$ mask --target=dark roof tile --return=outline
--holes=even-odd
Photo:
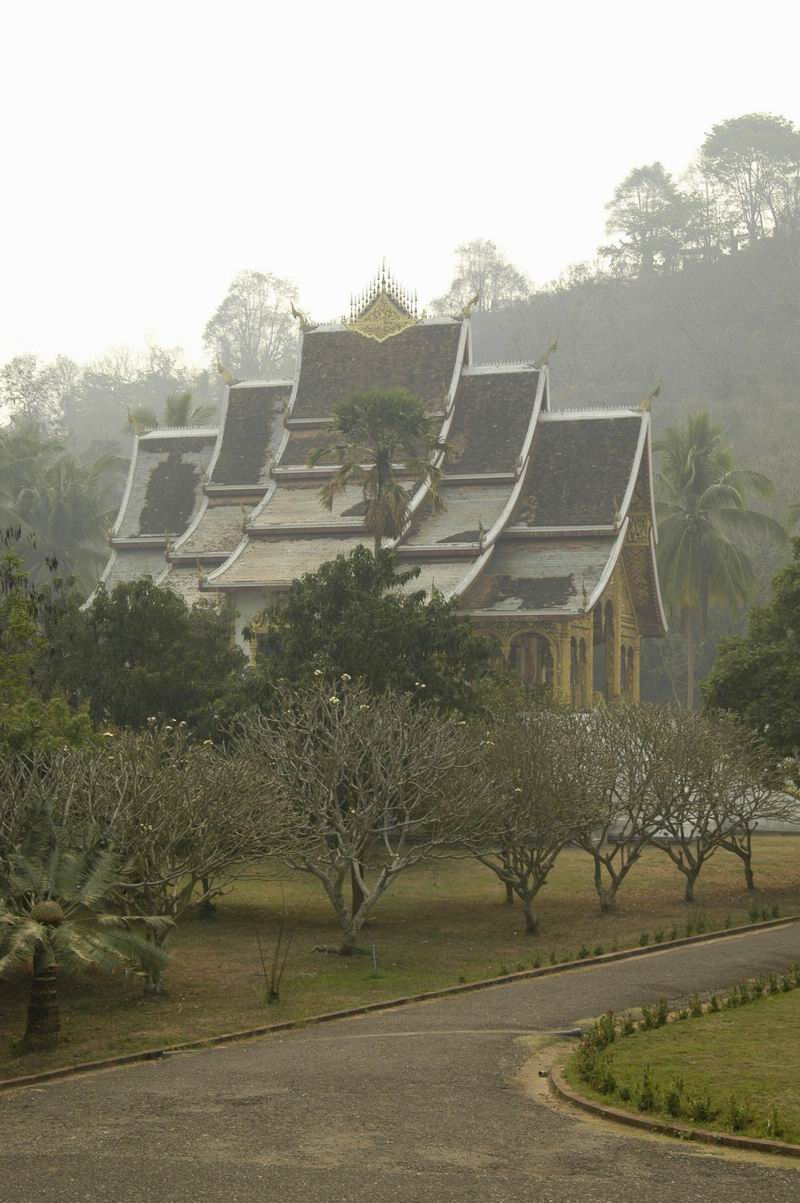
[[[256,485],[262,482],[267,461],[271,434],[276,418],[281,415],[290,397],[291,384],[283,384],[231,389],[221,444],[211,481],[214,485]]]
[[[350,393],[380,388],[403,387],[424,400],[432,411],[442,407],[452,380],[462,325],[457,322],[421,323],[381,342],[348,329],[309,331],[304,335],[301,372],[292,413],[292,418],[323,418],[329,416],[332,404]]]
[[[478,473],[511,472],[515,469],[532,415],[538,384],[538,372],[511,372],[483,373],[463,376],[459,384],[455,402],[455,415],[448,441],[452,449],[445,468],[448,475]]]
[[[641,414],[628,417],[593,417],[554,420],[540,419],[535,432],[531,458],[521,496],[511,524],[542,527],[613,525],[631,478],[641,427]]]

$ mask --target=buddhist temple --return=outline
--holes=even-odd
[[[331,405],[348,394],[374,388],[403,387],[422,399],[447,446],[440,513],[430,503],[427,483],[409,482],[411,519],[401,536],[383,542],[396,553],[399,568],[419,567],[419,577],[407,587],[454,597],[479,630],[493,635],[504,658],[525,681],[547,687],[558,700],[586,710],[601,699],[638,701],[641,639],[666,633],[656,567],[650,416],[646,407],[560,410],[552,407],[547,363],[475,364],[472,352],[472,304],[453,317],[428,317],[384,269],[340,321],[316,325],[299,312],[300,332],[296,369],[292,380],[238,382],[229,387],[218,427],[160,428],[138,437],[102,583],[106,586],[148,575],[190,604],[226,599],[236,612],[237,637],[256,626],[272,600],[300,576],[370,540],[363,528],[364,503],[360,485],[349,486],[329,512],[319,501],[319,485],[336,470],[331,466],[307,467],[308,452],[329,440]]]

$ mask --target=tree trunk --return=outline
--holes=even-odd
[[[506,900],[507,905],[514,905],[514,890],[512,884],[507,880],[503,882],[505,890]],[[512,867],[510,861],[510,853],[503,848],[500,852],[500,858],[506,870],[511,871]]]
[[[217,914],[217,909],[208,896],[210,889],[210,882],[208,878],[203,878],[201,883],[204,895],[198,907],[198,918],[208,920],[215,919]]]
[[[351,889],[352,901],[351,912],[354,917],[357,914],[363,904],[364,898],[364,893],[358,878],[357,870],[363,875],[364,865],[360,862],[356,862],[356,865],[351,865]]]
[[[33,968],[26,1029],[23,1044],[28,1051],[41,1051],[54,1048],[58,1043],[60,1032],[60,1020],[56,984],[57,966],[47,959],[45,951],[40,944],[34,953]]]
[[[691,870],[686,873],[686,884],[684,896],[684,901],[688,903],[694,903],[695,899],[694,889],[696,881],[699,875],[700,869],[699,868]]]
[[[695,701],[695,642],[693,614],[689,609],[686,614],[687,665],[687,710],[693,710]]]
[[[743,865],[747,892],[755,892],[754,876],[752,868],[752,854],[748,853],[743,858]]]
[[[603,866],[599,857],[594,856],[594,882],[601,913],[606,914],[615,911],[615,900],[618,884],[613,878],[610,887],[604,884],[602,872]]]
[[[533,898],[528,896],[523,896],[522,901],[522,906],[525,919],[527,935],[534,935],[538,934],[539,924],[533,909]]]

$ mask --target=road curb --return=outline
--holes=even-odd
[[[660,1135],[754,1152],[785,1155],[796,1159],[800,1158],[800,1145],[781,1141],[692,1127],[654,1118],[603,1104],[576,1093],[566,1081],[559,1067],[551,1067],[549,1074],[549,1088],[556,1097],[581,1110],[606,1120]]]
[[[362,1005],[346,1009],[206,1037],[139,1052],[61,1067],[33,1074],[0,1080],[0,1093],[103,1070],[156,1061],[175,1054],[186,1053],[262,1037],[344,1019],[393,1009],[415,1003],[429,1001],[526,980],[549,976],[659,953],[687,946],[790,925],[800,921],[800,914],[731,928],[614,952],[555,965],[544,966],[430,991]]]

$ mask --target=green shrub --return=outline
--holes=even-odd
[[[772,918],[776,919],[780,917],[779,907],[776,905],[772,907],[771,914]]]
[[[663,930],[659,929],[654,932],[653,938],[653,942],[657,944],[664,942],[664,934]]]
[[[636,1030],[636,1024],[633,1018],[629,1013],[623,1017],[620,1030],[621,1034],[626,1036],[633,1034]]]
[[[703,1007],[702,1002],[698,994],[696,993],[690,997],[690,1013],[692,1017],[700,1017],[703,1013]]]
[[[656,1108],[657,1102],[656,1090],[649,1069],[645,1069],[643,1073],[642,1080],[636,1095],[635,1101],[639,1110],[643,1112],[651,1112]]]
[[[670,932],[669,940],[673,941],[679,938],[679,934],[677,926],[673,926]]]
[[[693,1121],[699,1123],[704,1123],[713,1120],[716,1113],[711,1103],[708,1093],[696,1096],[688,1100],[686,1109],[689,1118]]]
[[[682,1079],[678,1078],[673,1081],[666,1090],[664,1094],[664,1109],[668,1115],[675,1117],[679,1116],[681,1112],[681,1106],[684,1087],[684,1083]]]
[[[657,1027],[663,1026],[667,1023],[669,1014],[669,1006],[666,998],[662,996],[659,1000],[655,1010],[655,1023]]]
[[[755,906],[751,906],[748,912],[748,916],[751,922],[754,923],[758,922],[760,917],[760,912],[759,908]]]
[[[710,997],[709,1002],[709,1011],[712,1013],[716,1013],[720,1011],[720,1006],[719,1001],[717,996],[714,992]]]
[[[580,960],[588,958],[590,954],[589,948],[584,944],[577,950],[576,959]]]
[[[649,933],[646,931],[641,931],[639,939],[639,947],[647,946],[650,941]]]
[[[618,1098],[623,1102],[627,1102],[631,1100],[631,1092],[630,1088],[627,1084],[623,1083],[618,1085],[617,1092]]]
[[[752,1119],[750,1111],[746,1104],[741,1102],[732,1094],[725,1109],[724,1116],[725,1125],[735,1132],[741,1131],[748,1126]]]
[[[604,955],[604,949],[602,944],[598,944],[593,948],[592,953],[593,956],[600,956]]]
[[[772,1139],[784,1139],[786,1135],[786,1126],[778,1110],[777,1106],[773,1103],[766,1124],[766,1132],[768,1137]]]

